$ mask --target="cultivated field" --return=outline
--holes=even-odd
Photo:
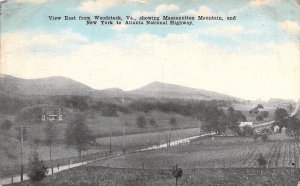
[[[145,186],[155,186],[159,185],[168,186],[175,186],[175,180],[172,176],[170,169],[158,170],[126,169],[122,169],[102,167],[95,167],[85,166],[70,170],[64,171],[55,175],[54,174],[53,185],[59,186],[78,185],[92,186],[96,185],[103,186]],[[199,185],[230,185],[234,186],[239,185],[267,185],[271,186],[278,185],[288,185],[295,186],[300,178],[300,169],[286,168],[266,169],[262,170],[257,168],[230,168],[228,169],[195,169],[189,170],[183,169],[183,175],[178,181],[178,185],[184,186]],[[41,183],[41,185],[50,186],[51,184],[51,178],[47,176]],[[31,185],[27,180],[26,182],[15,184],[13,185]]]
[[[300,164],[299,160],[300,154],[300,142],[287,141],[259,142],[253,143],[255,142],[247,142],[210,143],[207,143],[183,146],[176,146],[158,150],[138,153],[130,154],[98,162],[95,165],[125,168],[138,168],[145,167],[151,169],[162,169],[169,168],[177,164],[181,167],[188,169],[197,168],[230,168],[234,167],[238,168],[242,167],[249,168],[258,167],[257,159],[259,154],[261,152],[267,161],[267,167],[277,168],[280,167],[293,167],[292,163],[295,163],[298,168]]]

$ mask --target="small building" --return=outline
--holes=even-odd
[[[275,133],[279,133],[280,128],[279,127],[278,125],[275,125],[273,130],[274,130]]]
[[[239,125],[240,128],[247,126],[254,128],[252,127],[254,127],[253,122],[241,122]]]
[[[42,108],[42,112],[41,119],[43,121],[62,121],[63,119],[63,113],[61,108],[44,108],[43,110]]]

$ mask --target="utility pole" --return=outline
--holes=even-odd
[[[171,145],[170,146],[171,141],[171,127],[169,127],[169,148]]]
[[[112,134],[111,133],[111,128],[110,131],[110,145],[109,149],[110,147],[109,153],[110,151],[110,156],[112,152],[112,150],[111,137]]]
[[[201,123],[199,118],[199,135],[201,138]]]
[[[123,144],[123,153],[125,153],[125,145],[126,135],[126,131],[125,124],[124,122],[123,137],[124,135]]]
[[[21,183],[23,180],[23,145],[24,139],[23,130],[23,126],[20,127],[21,139]]]
[[[166,130],[166,138],[167,148],[169,145],[168,140],[169,142],[168,137],[168,132],[167,125],[165,126]]]

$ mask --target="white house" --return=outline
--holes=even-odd
[[[280,129],[278,125],[275,125],[274,127],[274,131],[275,133],[279,133],[279,129]]]
[[[61,121],[63,120],[63,116],[62,109],[60,108],[54,109],[56,108],[49,108],[45,109],[46,108],[42,109],[42,113],[41,118],[42,121]]]

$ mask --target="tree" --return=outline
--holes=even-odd
[[[136,123],[138,127],[142,128],[146,127],[147,123],[146,119],[144,115],[141,115],[136,118]]]
[[[175,178],[175,182],[176,180],[175,185],[177,186],[178,178],[181,178],[183,173],[182,169],[180,168],[178,168],[177,164],[176,164],[172,171],[172,174]]]
[[[283,122],[288,116],[288,113],[285,109],[281,108],[277,108],[275,111],[275,121],[281,123],[279,122]]]
[[[256,116],[256,120],[259,121],[263,121],[264,119],[264,117],[260,114],[259,114]]]
[[[211,132],[213,131],[217,134],[220,134],[225,132],[226,130],[226,128],[230,127],[230,121],[228,117],[223,110],[224,109],[220,109],[216,106],[213,106],[206,108],[204,115],[205,117],[205,121],[202,126],[201,126],[203,130]],[[232,128],[234,128],[233,126]]]
[[[95,142],[95,138],[92,134],[92,132],[86,124],[85,122],[85,118],[84,116],[80,114],[76,114],[72,120],[68,124],[65,133],[65,141],[67,146],[74,147],[76,148],[80,157],[81,157],[82,150],[83,151],[88,150],[93,143]]]
[[[266,142],[268,139],[268,135],[266,134],[262,134],[261,136],[261,140],[264,142]]]
[[[169,124],[173,126],[175,126],[177,123],[176,118],[172,117],[169,119]]]
[[[252,137],[256,143],[257,139],[261,136],[259,134],[255,133],[254,133]]]
[[[3,130],[9,130],[11,128],[12,124],[12,122],[10,120],[6,120],[2,123],[1,128]]]
[[[256,108],[259,109],[259,108],[264,109],[264,106],[262,104],[258,104]]]
[[[156,126],[157,124],[154,118],[150,118],[149,120],[149,124],[152,126]]]
[[[300,120],[294,116],[290,118],[289,118],[287,122],[287,132],[288,134],[293,136],[294,138],[299,139],[300,135]]]
[[[88,108],[87,97],[85,96],[81,96],[73,95],[75,96],[71,96],[71,98],[66,100],[67,103],[68,101],[68,105],[74,108],[75,108],[76,111],[80,110],[81,111],[86,110]]]
[[[260,153],[257,159],[258,164],[260,168],[266,168],[267,164],[267,162],[263,155]]]
[[[109,117],[117,117],[118,115],[117,110],[117,106],[114,104],[106,104],[104,108],[102,110],[102,116]]]
[[[228,109],[227,112],[226,116],[227,116],[228,123],[228,127],[231,131],[235,132],[240,135],[241,133],[239,125],[240,122],[242,122],[246,121],[246,118],[241,111],[236,111],[233,109]]]
[[[53,174],[52,157],[52,145],[57,133],[57,131],[54,124],[52,123],[47,123],[46,127],[44,129],[45,137],[46,137],[45,141],[46,143],[49,147],[50,164],[51,168],[52,176]]]
[[[269,112],[267,111],[262,111],[261,113],[262,117],[267,118],[269,116]]]
[[[37,182],[39,186],[39,182],[45,178],[47,173],[47,168],[44,163],[43,161],[39,161],[38,154],[37,152],[34,152],[32,156],[29,160],[29,171],[28,176],[30,181],[33,182]]]
[[[242,129],[241,133],[243,137],[244,136],[249,137],[254,135],[254,131],[253,127],[248,126],[244,126]]]

